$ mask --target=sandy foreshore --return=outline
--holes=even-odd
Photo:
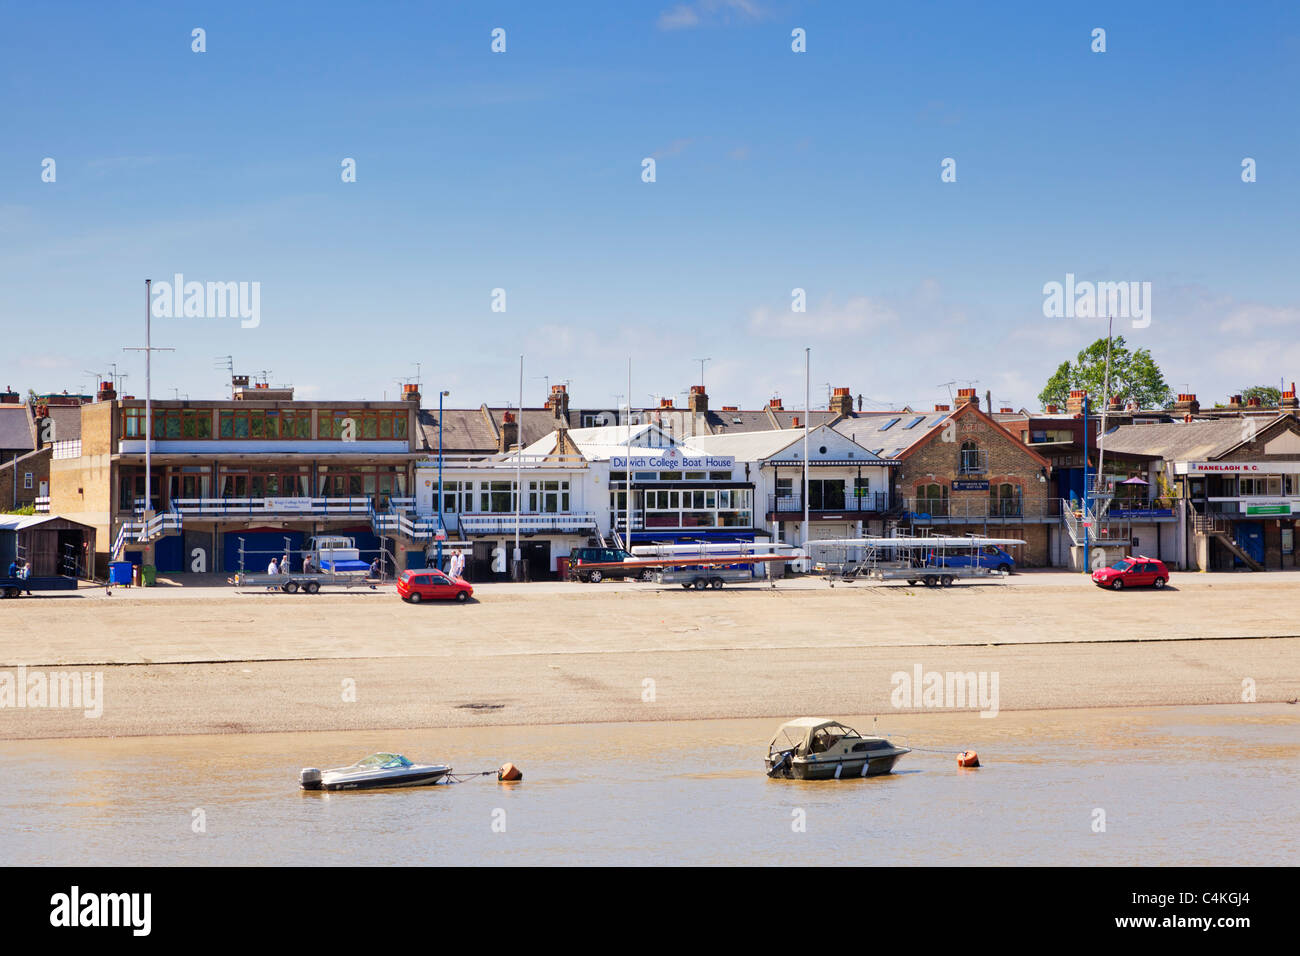
[[[822,581],[697,593],[646,586],[552,584],[483,586],[472,604],[405,606],[389,591],[306,596],[210,589],[100,593],[0,603],[0,675],[68,671],[103,673],[103,714],[92,719],[76,708],[0,706],[0,739],[133,735],[399,728],[897,712],[894,674],[974,671],[996,676],[999,711],[1239,702],[1249,680],[1259,702],[1300,698],[1300,575],[1179,575],[1174,589],[1113,594],[1096,589],[1079,576],[1031,573],[1002,583],[933,590],[900,586],[827,588]]]

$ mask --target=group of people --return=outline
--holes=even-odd
[[[9,564],[7,577],[26,582],[30,579],[30,566],[26,560],[22,558],[16,558]],[[26,594],[31,595],[30,587],[27,587]]]
[[[463,575],[466,559],[463,551],[457,550],[452,555],[447,563],[446,574],[453,579],[461,578]]]

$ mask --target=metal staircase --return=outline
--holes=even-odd
[[[1214,514],[1195,513],[1193,517],[1193,528],[1196,533],[1218,541],[1252,571],[1263,572],[1268,569],[1242,549],[1234,539],[1226,520]]]
[[[157,512],[149,520],[137,519],[123,522],[114,541],[110,559],[120,561],[126,547],[131,544],[147,544],[165,535],[183,532],[183,516],[176,512]]]

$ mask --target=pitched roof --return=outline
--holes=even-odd
[[[75,440],[81,438],[81,405],[50,405],[48,409],[49,417],[54,421],[54,440],[59,441]]]
[[[1226,453],[1243,441],[1243,419],[1222,419],[1130,425],[1121,426],[1100,437],[1100,446],[1107,451],[1156,455],[1167,460],[1177,461],[1214,459]],[[1290,416],[1280,415],[1271,422],[1258,426],[1256,432],[1262,432],[1279,419],[1286,419]]]
[[[891,411],[887,412],[860,412],[836,422],[834,428],[857,443],[883,458],[897,458],[923,438],[933,429],[953,415],[953,411],[922,412]]]
[[[691,447],[717,455],[730,455],[741,461],[767,461],[788,449],[794,452],[793,457],[802,461],[802,448],[800,444],[805,430],[800,427],[786,429],[705,436],[699,436],[690,440]],[[842,446],[856,444],[852,438],[826,425],[816,425],[809,429],[810,437],[826,429]],[[855,451],[867,453],[858,455],[863,463],[872,461],[870,449],[860,448]],[[855,449],[848,448],[846,453],[853,458]],[[830,444],[823,438],[822,443]]]
[[[498,437],[489,418],[479,409],[443,409],[443,426],[442,445],[444,452],[481,453],[488,454],[498,451]],[[438,409],[421,409],[419,413],[419,425],[421,432],[422,450],[435,453],[439,447]]]
[[[0,405],[0,448],[9,452],[16,451],[26,452],[35,449],[35,435],[29,406],[25,404],[9,405],[9,404]]]

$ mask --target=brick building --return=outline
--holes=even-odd
[[[1014,555],[1021,566],[1044,566],[1050,563],[1050,531],[1061,522],[1060,507],[1050,482],[1050,462],[981,410],[974,388],[960,389],[954,409],[940,404],[930,414],[905,411],[859,413],[843,416],[834,427],[877,455],[899,459],[895,486],[902,508],[900,527],[946,534],[1023,538],[1026,542]]]

